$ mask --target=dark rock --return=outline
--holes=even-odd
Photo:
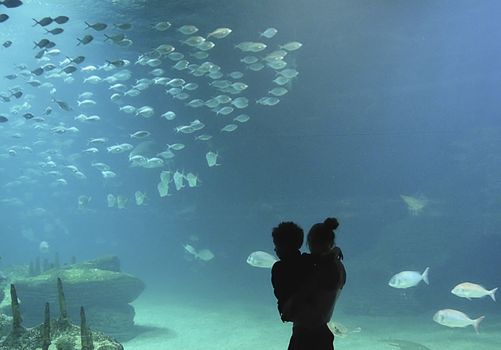
[[[145,287],[144,283],[136,277],[125,273],[103,270],[92,268],[71,267],[67,269],[52,270],[38,276],[25,278],[15,281],[19,294],[23,296],[23,305],[27,308],[40,304],[40,300],[44,301],[57,302],[57,292],[53,287],[56,283],[57,278],[61,278],[65,286],[65,291],[68,307],[71,308],[71,305],[118,305],[127,304],[133,301],[141,294]]]
[[[122,341],[126,341],[131,339],[135,336],[136,332],[134,329],[134,325],[135,309],[130,305],[125,304],[121,305],[117,305],[112,307],[98,306],[93,306],[86,308],[87,319],[90,327],[102,330],[106,333]]]
[[[78,320],[80,316],[80,305],[85,307],[89,326],[124,340],[128,334],[134,334],[134,319],[135,313],[133,307],[128,304],[133,301],[141,294],[145,287],[144,283],[136,277],[126,273],[120,272],[120,263],[117,257],[105,257],[72,265],[51,269],[37,276],[31,276],[18,277],[15,282],[19,297],[22,301],[21,307],[25,324],[28,326],[32,326],[40,322],[40,306],[49,301],[52,310],[56,313],[60,306],[57,288],[54,288],[59,277],[64,285],[65,303],[69,319],[73,321]]]
[[[121,272],[120,263],[120,259],[116,256],[105,256],[100,258],[83,262],[79,264],[74,265],[83,268],[87,268],[89,269],[94,268],[102,270],[112,271],[117,272]]]

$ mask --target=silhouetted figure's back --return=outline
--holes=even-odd
[[[288,350],[334,350],[333,343],[334,337],[327,325],[331,318],[337,298],[339,294],[341,285],[344,285],[345,276],[339,269],[339,262],[335,260],[340,259],[336,254],[331,254],[320,256],[316,256],[312,254],[302,254],[303,263],[307,268],[307,274],[303,284],[298,293],[293,296],[285,306],[284,310],[285,317],[294,321],[293,332]]]

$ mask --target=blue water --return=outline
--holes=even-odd
[[[123,83],[131,87],[138,78],[151,78],[150,67],[134,64],[139,56],[163,43],[173,44],[190,62],[203,62],[188,55],[194,50],[178,42],[185,36],[175,30],[184,24],[193,24],[202,36],[219,27],[230,27],[233,33],[223,39],[213,39],[216,45],[206,58],[220,66],[223,72],[242,71],[249,88],[240,95],[250,98],[249,107],[226,116],[219,116],[205,107],[198,109],[184,106],[191,98],[207,99],[221,93],[208,86],[209,78],[197,78],[171,68],[174,63],[165,57],[161,66],[169,77],[179,77],[201,85],[185,102],[165,94],[163,86],[153,85],[137,97],[123,97],[124,104],[155,107],[155,115],[148,120],[121,112],[109,99],[111,92],[106,81],[93,86],[82,81],[93,73],[104,78],[118,71],[74,72],[72,84],[42,76],[33,78],[54,84],[55,92],[25,84],[30,77],[0,78],[0,92],[19,86],[24,97],[0,104],[0,113],[10,120],[0,125],[0,257],[0,267],[27,263],[38,255],[41,240],[50,244],[49,256],[58,251],[63,262],[75,255],[79,261],[110,253],[120,257],[123,269],[144,279],[149,289],[158,288],[203,299],[216,296],[274,304],[268,271],[247,266],[246,257],[256,249],[272,252],[271,229],[282,220],[296,220],[305,229],[329,216],[337,216],[341,223],[337,239],[346,256],[348,283],[339,306],[344,312],[393,315],[431,315],[441,308],[456,308],[474,316],[499,317],[499,310],[490,298],[468,301],[449,294],[455,284],[466,281],[483,284],[490,289],[501,285],[498,267],[501,244],[499,134],[501,46],[500,4],[495,1],[301,1],[33,1],[15,9],[0,8],[11,17],[0,25],[0,42],[13,41],[11,48],[0,47],[0,76],[21,72],[15,65],[24,63],[30,71],[48,62],[36,61],[32,42],[45,38],[55,41],[62,54],[49,60],[56,65],[66,57],[86,56],[80,67],[105,64],[105,60],[129,59],[133,78]],[[277,106],[261,106],[254,101],[268,94],[278,73],[269,67],[254,73],[239,60],[246,55],[233,47],[243,41],[263,41],[269,46],[259,57],[292,40],[304,44],[283,59],[299,72]],[[138,130],[152,131],[153,153],[166,149],[164,145],[179,142],[187,146],[161,169],[130,168],[127,154],[108,154],[106,147],[119,143],[140,144],[127,135]],[[171,186],[172,196],[160,198],[156,188],[161,170],[193,172],[199,176],[201,186],[177,191]],[[420,285],[404,294],[386,285],[392,275],[403,270],[422,271],[430,265],[430,286]],[[126,49],[105,41],[103,33],[119,33],[112,23],[133,23],[134,29],[123,32],[135,43]],[[70,16],[68,24],[47,26],[65,28],[61,35],[49,35],[30,18]],[[53,186],[55,179],[39,166],[50,155],[68,186]],[[207,262],[195,260],[183,248],[184,243],[211,250],[216,258]],[[241,112],[252,118],[232,133],[222,134],[219,130]],[[174,128],[198,118],[207,126],[196,134],[175,133]],[[426,205],[418,215],[412,215],[400,195],[426,199]],[[76,107],[79,92],[93,91],[98,105],[85,109]],[[126,209],[108,208],[106,195],[124,195],[130,198]],[[92,137],[107,137],[98,154],[81,154]],[[105,180],[91,162],[108,163],[118,177]],[[43,124],[22,118],[27,111],[39,117],[48,105],[54,109]],[[49,129],[61,123],[79,128],[79,133],[54,134]],[[204,157],[208,151],[218,152],[221,166],[209,168]],[[80,113],[101,116],[101,121],[85,124],[72,119]],[[86,28],[84,21],[108,23],[109,27],[101,33]],[[138,190],[147,193],[146,206],[136,206],[133,193]],[[150,25],[166,20],[173,24],[165,33],[153,30]],[[65,167],[75,164],[88,178],[79,181]],[[271,26],[279,30],[273,39],[259,38],[259,33]],[[51,101],[52,97],[69,103],[73,111],[63,112]],[[28,101],[31,108],[16,115],[8,109]],[[92,44],[76,46],[85,33],[95,36]],[[92,197],[88,207],[79,210],[78,196]],[[170,122],[159,116],[172,109],[178,117]],[[208,142],[193,140],[199,133],[214,135]],[[23,146],[32,147],[32,152],[22,151]],[[36,123],[45,129],[34,130]]]

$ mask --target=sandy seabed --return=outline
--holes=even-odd
[[[251,350],[259,349],[278,350],[286,350],[291,331],[291,324],[282,324],[273,305],[232,301],[223,303],[209,300],[194,300],[188,296],[156,295],[146,293],[134,303],[136,310],[136,323],[142,330],[138,336],[124,344],[126,350]],[[361,328],[360,332],[349,333],[345,338],[335,338],[335,350],[389,350],[394,349],[411,350],[501,350],[501,318],[486,317],[480,327],[481,333],[477,336],[472,327],[451,329],[435,324],[427,314],[416,317],[375,317],[349,316],[339,313],[334,318],[349,329]],[[421,344],[425,347],[404,343],[406,341]]]

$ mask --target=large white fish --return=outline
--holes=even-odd
[[[478,335],[479,332],[479,325],[481,321],[486,317],[482,316],[474,320],[469,318],[467,315],[459,311],[451,309],[444,309],[437,311],[433,317],[434,321],[442,325],[453,328],[459,328],[466,327],[472,325]]]
[[[403,289],[413,287],[419,284],[423,280],[427,284],[429,284],[428,276],[429,268],[428,266],[423,273],[416,271],[403,271],[394,275],[389,282],[389,286],[394,288]]]
[[[486,290],[483,286],[476,284],[468,282],[464,282],[459,284],[452,289],[451,293],[459,297],[467,298],[467,299],[471,300],[471,298],[480,298],[484,297],[488,295],[492,298],[493,301],[496,301],[495,297],[495,293],[498,288],[495,288],[491,290]]]
[[[255,251],[249,255],[246,261],[248,264],[254,267],[263,268],[272,268],[273,264],[278,260],[274,256],[266,252],[260,251]]]

